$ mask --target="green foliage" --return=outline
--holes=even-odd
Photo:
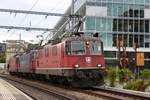
[[[126,85],[125,87],[124,85],[124,89],[134,90],[139,91],[143,90],[144,86],[144,80],[131,80],[133,81],[129,81]]]
[[[109,85],[112,87],[116,86],[115,85],[116,77],[117,77],[116,72],[116,67],[114,68],[109,68],[108,71],[108,77],[110,85],[109,83]]]
[[[38,48],[39,46],[39,44],[29,44],[27,49],[26,52],[30,52],[30,50],[33,50]]]
[[[1,53],[3,54],[0,54],[0,63],[5,63],[6,62],[6,58],[5,53]]]
[[[150,70],[148,69],[143,69],[145,70],[141,71],[140,78],[145,79],[150,79]]]
[[[124,68],[126,69],[118,69],[117,74],[118,72],[118,78],[120,83],[121,83],[128,81],[131,77],[132,79],[133,75],[132,72],[128,69]]]

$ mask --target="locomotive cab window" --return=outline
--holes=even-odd
[[[57,46],[53,46],[55,47],[52,47],[52,56],[57,56]]]
[[[66,45],[66,53],[69,55],[81,55],[85,54],[84,42],[82,41],[70,41],[72,42],[67,42]]]
[[[71,43],[68,41],[67,41],[65,46],[66,50],[66,54],[69,55],[71,55]]]
[[[91,54],[102,54],[102,43],[99,41],[91,41],[90,44],[90,48]]]
[[[35,59],[35,55],[33,51],[31,54],[31,59],[34,60]]]
[[[49,49],[47,48],[45,48],[45,57],[48,57],[49,53]]]

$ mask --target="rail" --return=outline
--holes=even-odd
[[[13,78],[10,77],[5,75],[0,75],[1,78],[14,82],[16,82],[25,86],[32,87],[30,88],[35,88],[35,89],[45,93],[53,96],[58,98],[62,100],[77,100],[77,98],[75,97],[70,96],[62,93],[58,91],[52,90],[49,89],[39,84],[32,82],[24,80]],[[34,97],[30,94],[26,93],[35,100],[36,100],[35,97]]]

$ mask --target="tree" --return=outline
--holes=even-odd
[[[0,63],[5,63],[6,62],[6,58],[5,53],[0,53]]]

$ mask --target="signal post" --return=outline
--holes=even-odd
[[[137,75],[137,79],[139,77],[140,69],[140,68],[144,66],[144,52],[137,52],[138,44],[136,43],[134,43],[134,47],[132,48],[134,48],[135,58],[135,74]]]

